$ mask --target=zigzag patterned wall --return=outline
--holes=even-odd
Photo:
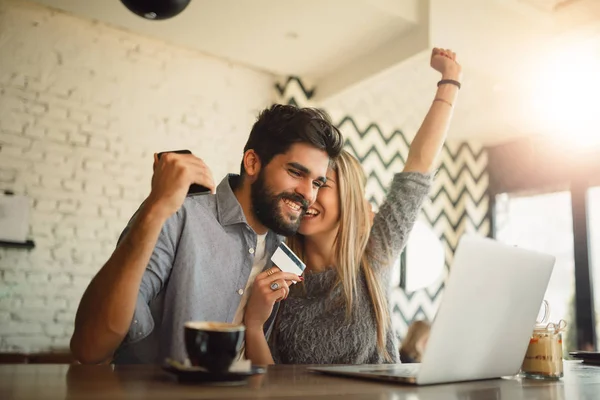
[[[431,226],[444,245],[445,250],[446,272],[450,267],[459,237],[465,232],[476,232],[482,235],[488,235],[490,227],[488,216],[489,205],[487,196],[488,176],[486,171],[487,155],[480,145],[465,142],[451,143],[445,145],[441,155],[441,164],[437,173],[429,200],[424,205],[420,218]],[[331,113],[332,118],[345,137],[347,149],[358,157],[368,177],[367,188],[367,196],[374,205],[379,205],[385,197],[387,186],[396,172],[401,171],[407,157],[410,143],[400,129],[383,133],[376,121],[365,124],[359,124],[356,117]],[[393,288],[391,301],[393,326],[399,338],[403,338],[409,324],[414,320],[421,319],[432,320],[438,308],[444,284],[442,280],[436,284],[423,290],[408,293],[398,288]],[[315,90],[297,77],[288,77],[275,86],[276,102],[301,106],[319,106],[312,101]]]

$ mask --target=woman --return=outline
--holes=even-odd
[[[387,299],[389,276],[391,267],[403,248],[431,185],[431,173],[436,159],[442,148],[451,118],[453,105],[460,87],[461,69],[453,52],[435,48],[432,53],[431,66],[442,74],[433,103],[413,141],[403,172],[395,175],[386,199],[371,224],[370,210],[365,200],[365,177],[358,161],[346,151],[336,160],[327,177],[327,184],[320,189],[315,203],[303,218],[298,234],[287,241],[290,247],[306,264],[303,283],[290,289],[291,282],[280,278],[284,275],[275,268],[259,274],[256,279],[246,308],[244,320],[246,327],[246,357],[256,364],[290,363],[297,364],[368,364],[398,361],[398,353],[392,331]],[[271,313],[275,302],[282,300],[274,329],[268,344],[263,332],[263,325]]]

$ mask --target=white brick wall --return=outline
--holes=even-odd
[[[50,10],[27,2],[4,0],[0,4],[0,189],[29,195],[32,208],[30,235],[37,245],[33,251],[0,249],[0,351],[34,351],[67,346],[78,302],[88,282],[112,252],[118,235],[149,190],[153,152],[187,147],[212,166],[217,182],[227,172],[237,172],[243,146],[256,113],[271,101],[273,81],[271,76],[240,67],[190,51]]]

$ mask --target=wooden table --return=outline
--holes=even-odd
[[[396,400],[451,399],[471,400],[486,399],[600,399],[600,367],[586,366],[577,362],[565,362],[565,378],[555,382],[542,382],[512,378],[419,387],[325,376],[307,371],[305,366],[274,366],[269,368],[267,374],[251,378],[246,386],[220,387],[179,383],[170,375],[155,366],[113,366],[57,365],[0,365],[0,399],[131,399],[135,398],[152,399],[288,399],[292,398],[313,399],[392,399]]]

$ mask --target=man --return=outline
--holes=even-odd
[[[291,235],[295,233],[305,212],[315,200],[318,189],[323,185],[330,161],[340,153],[343,143],[341,135],[324,114],[317,110],[275,105],[261,113],[253,127],[244,150],[240,176],[227,176],[218,186],[215,194],[185,198],[189,187],[193,183],[215,188],[209,171],[201,160],[191,155],[167,153],[155,162],[151,192],[121,236],[118,246],[110,258],[93,279],[84,294],[78,309],[71,344],[72,353],[81,363],[100,363],[112,360],[123,363],[161,363],[166,356],[183,361],[186,355],[183,339],[183,324],[190,320],[205,320],[241,323],[248,290],[259,271],[271,267],[270,257],[280,242],[278,235]],[[299,277],[278,271],[279,277],[291,281]],[[281,288],[283,297],[288,288]]]

